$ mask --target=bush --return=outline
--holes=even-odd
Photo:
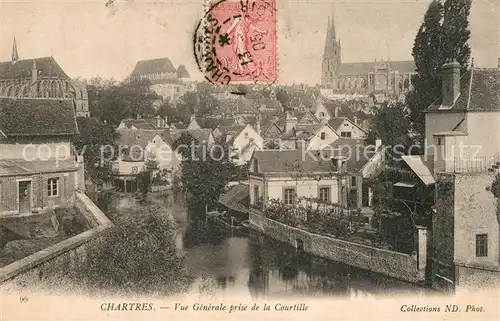
[[[96,244],[88,248],[86,259],[75,271],[74,276],[79,283],[82,279],[87,289],[125,294],[156,294],[167,295],[177,293],[186,290],[189,282],[183,264],[182,256],[176,251],[175,236],[175,221],[161,213],[161,208],[151,206],[141,213],[120,218],[115,222],[115,226],[102,236]]]

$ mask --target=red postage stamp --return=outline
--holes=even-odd
[[[223,1],[212,2],[207,14],[198,27],[194,41],[195,56],[201,71],[204,73],[206,79],[215,84],[222,84],[243,82],[266,83],[272,83],[277,80],[276,41],[276,7],[275,0],[253,0]]]

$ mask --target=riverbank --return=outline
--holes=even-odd
[[[313,255],[352,266],[372,271],[412,283],[422,283],[425,279],[425,267],[420,266],[416,255],[410,255],[360,244],[312,233],[298,228],[292,227],[271,219],[264,217],[261,212],[250,208],[249,216],[250,224],[250,228]]]

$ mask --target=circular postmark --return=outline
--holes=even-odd
[[[249,82],[267,84],[273,83],[277,80],[276,47],[276,9],[275,0],[219,0],[210,5],[204,16],[198,24],[194,34],[193,47],[195,58],[199,69],[203,74],[206,80],[213,84],[245,83]]]

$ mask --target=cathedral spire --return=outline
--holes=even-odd
[[[331,24],[331,28],[330,26],[331,30],[333,39],[336,39],[335,21],[335,11],[333,7],[332,11]]]
[[[13,41],[12,58],[12,62],[13,64],[20,59],[19,58],[17,47],[15,36]]]

